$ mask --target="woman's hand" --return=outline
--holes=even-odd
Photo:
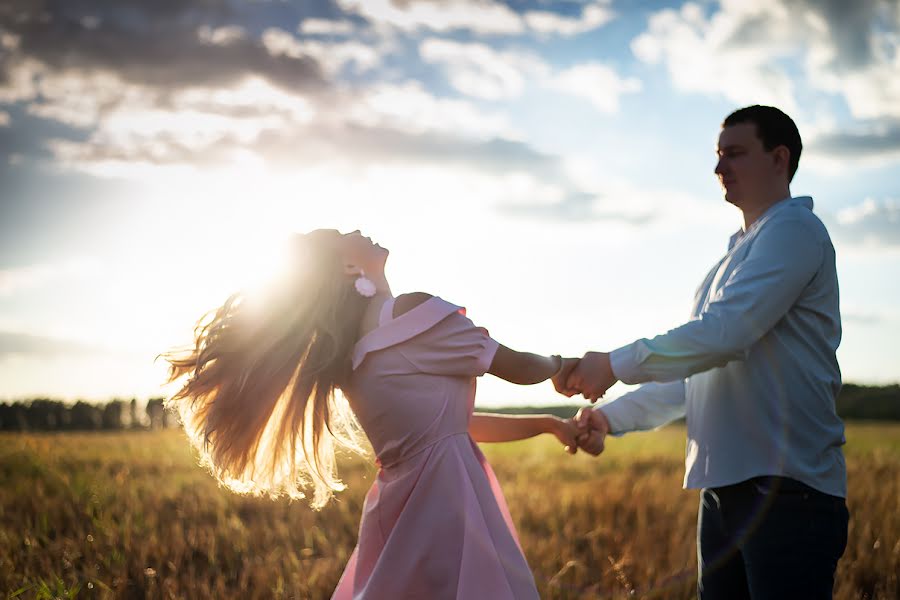
[[[567,385],[568,380],[574,369],[578,366],[580,359],[576,358],[561,358],[561,364],[559,370],[550,378],[557,392],[567,397],[571,397],[580,391],[576,389],[569,389]]]
[[[574,418],[564,419],[555,416],[551,416],[548,422],[549,428],[548,432],[554,434],[564,447],[569,454],[575,454],[578,448],[577,437],[579,431]]]

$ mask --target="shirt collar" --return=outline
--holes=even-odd
[[[789,197],[775,203],[766,210],[750,227],[746,232],[742,228],[738,229],[729,239],[728,247],[730,251],[738,241],[748,232],[759,227],[763,222],[768,220],[776,213],[789,206],[803,206],[809,210],[813,210],[813,199],[809,196],[800,196],[796,197]]]

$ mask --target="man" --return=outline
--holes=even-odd
[[[642,339],[609,353],[590,352],[554,384],[567,396],[579,392],[593,402],[617,381],[646,384],[596,409],[585,408],[576,416],[580,425],[593,431],[580,439],[583,448],[594,455],[602,453],[604,435],[651,429],[685,415],[687,424],[685,488],[701,488],[698,524],[699,598],[704,599],[832,598],[834,572],[847,542],[846,471],[841,447],[845,442],[843,425],[834,408],[842,380],[835,354],[841,333],[834,249],[824,225],[812,212],[812,198],[792,197],[788,186],[798,166],[802,145],[796,126],[788,116],[774,107],[752,106],[735,111],[724,120],[718,141],[718,163],[715,169],[728,201],[742,210],[744,227],[731,237],[727,254],[713,267],[697,291],[691,321],[652,339]]]

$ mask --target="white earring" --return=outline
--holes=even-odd
[[[355,281],[354,286],[356,291],[363,297],[370,298],[376,294],[376,286],[372,281],[365,277],[365,273],[361,269],[360,275]]]

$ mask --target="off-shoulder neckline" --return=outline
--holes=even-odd
[[[355,344],[352,354],[352,363],[354,370],[360,364],[367,353],[395,345],[429,329],[454,312],[465,312],[464,308],[453,304],[437,296],[433,296],[404,313],[386,320],[360,338]],[[390,298],[386,303],[391,302]]]
[[[378,332],[391,324],[400,322],[408,315],[413,315],[418,310],[435,300],[441,300],[438,296],[433,296],[398,316],[394,317],[392,313],[393,308],[396,298],[391,298],[387,299],[380,309],[380,313],[378,325],[363,336],[356,342],[355,346],[359,346],[366,340]],[[387,312],[386,306],[391,305],[391,312]]]

